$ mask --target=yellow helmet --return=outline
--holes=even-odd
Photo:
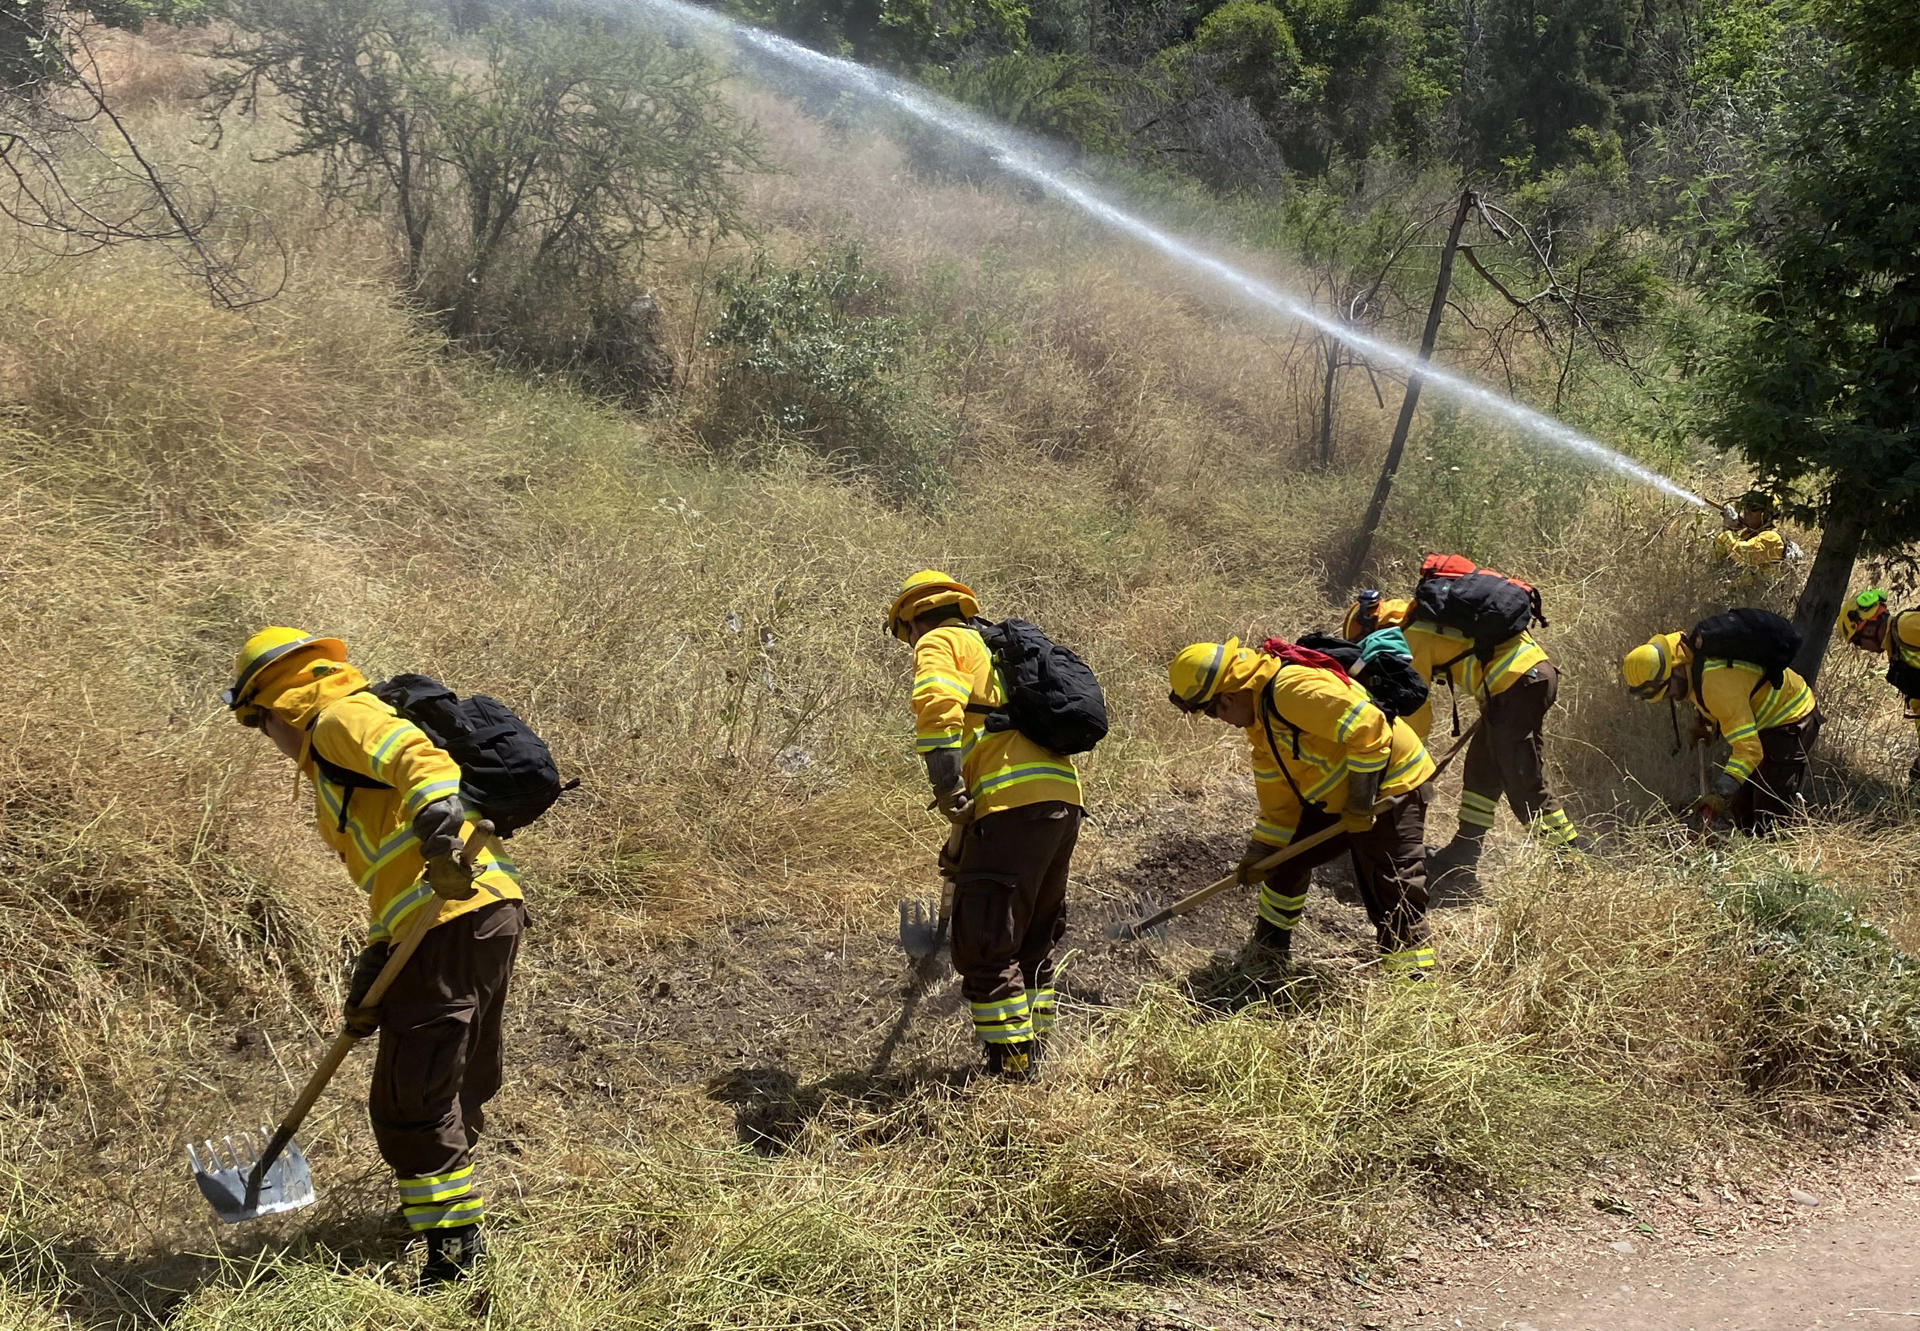
[[[1622,678],[1630,693],[1650,703],[1659,701],[1681,659],[1680,633],[1655,634],[1650,640],[1627,653],[1621,664]]]
[[[1201,711],[1218,692],[1228,663],[1235,659],[1240,647],[1238,638],[1231,638],[1223,643],[1195,643],[1181,650],[1169,665],[1170,702],[1185,713]]]
[[[1845,639],[1851,642],[1861,629],[1890,612],[1886,593],[1879,589],[1868,589],[1849,599],[1843,607],[1836,624],[1836,630]]]
[[[260,630],[247,639],[236,656],[234,683],[220,695],[224,704],[236,712],[244,708],[258,695],[271,667],[278,665],[292,665],[296,658],[313,656],[334,660],[345,660],[347,648],[342,640],[311,635],[297,628],[275,626]]]
[[[970,620],[980,614],[979,602],[973,590],[942,571],[927,569],[913,574],[906,579],[887,613],[886,632],[905,642],[911,622],[921,614],[948,605],[958,606],[961,614]]]

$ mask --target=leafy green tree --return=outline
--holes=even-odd
[[[736,17],[767,27],[809,45],[871,64],[913,70],[927,64],[950,62],[965,53],[991,54],[1020,48],[1023,44],[1028,11],[1022,0],[733,0],[726,6]]]
[[[1477,0],[1468,6],[1474,22],[1464,36],[1463,117],[1470,136],[1469,149],[1483,166],[1515,157],[1551,167],[1579,156],[1582,145],[1576,131],[1633,140],[1652,122],[1660,107],[1673,53],[1681,47],[1695,7],[1687,0]]]
[[[633,302],[632,266],[647,244],[667,236],[724,233],[741,225],[734,176],[759,164],[754,137],[717,93],[718,72],[692,53],[673,51],[654,35],[583,21],[499,21],[486,28],[477,50],[455,53],[443,22],[400,0],[229,0],[238,32],[216,51],[227,67],[214,80],[210,114],[280,110],[293,135],[276,157],[318,160],[322,195],[334,205],[379,209],[394,221],[408,286],[448,320],[452,332],[523,350],[537,349],[523,334],[555,308],[576,308],[585,323],[604,321]],[[578,345],[586,332],[544,340]]]
[[[1769,223],[1750,271],[1736,287],[1740,317],[1711,369],[1708,422],[1711,435],[1743,450],[1769,483],[1800,498],[1799,516],[1820,521],[1823,537],[1795,616],[1808,641],[1799,668],[1814,676],[1858,557],[1897,554],[1920,537],[1920,71],[1885,64],[1885,48],[1853,48],[1827,77],[1802,85]],[[1857,24],[1867,22],[1867,0],[1848,5]],[[1904,4],[1886,3],[1883,12],[1911,14]]]

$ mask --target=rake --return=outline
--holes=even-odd
[[[953,899],[953,870],[948,866],[957,865],[966,824],[957,824],[951,829],[941,860],[941,872],[944,882],[939,901],[902,899],[899,903],[900,921],[900,944],[907,956],[918,963],[936,954],[946,943],[950,928]]]
[[[272,1132],[243,1130],[237,1135],[224,1133],[217,1144],[211,1137],[186,1145],[190,1163],[198,1187],[221,1220],[230,1224],[302,1208],[315,1202],[316,1196],[307,1159],[293,1137],[348,1054],[362,1037],[345,1029],[335,1039],[289,1113]],[[413,921],[362,1000],[362,1008],[376,1007],[432,927],[438,922],[441,900],[434,895],[415,909]],[[476,822],[465,844],[462,859],[471,871],[474,858],[493,832],[491,821]]]

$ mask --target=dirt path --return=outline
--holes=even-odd
[[[1595,1178],[1564,1212],[1487,1216],[1436,1226],[1433,1242],[1403,1252],[1390,1270],[1373,1273],[1306,1269],[1284,1286],[1198,1289],[1169,1299],[1165,1316],[1142,1319],[1134,1331],[1245,1331],[1273,1327],[1312,1331],[1823,1331],[1920,1331],[1920,1134],[1906,1130],[1821,1161],[1792,1161],[1774,1181],[1742,1187],[1701,1178]]]
[[[1541,1270],[1522,1258],[1484,1272],[1412,1324],[1524,1331],[1611,1331],[1615,1328],[1641,1328],[1645,1331],[1801,1331],[1812,1328],[1855,1327],[1877,1331],[1911,1331],[1920,1325],[1920,1187],[1908,1186],[1904,1192],[1849,1206],[1796,1232],[1755,1235],[1729,1253],[1655,1249],[1615,1250],[1625,1239]]]

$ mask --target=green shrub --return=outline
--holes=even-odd
[[[928,502],[946,482],[948,431],[920,409],[902,372],[911,339],[908,323],[892,313],[892,291],[885,276],[868,271],[858,244],[836,245],[795,267],[781,267],[763,252],[745,267],[723,275],[716,284],[724,304],[706,344],[723,350],[714,401],[700,426],[709,445],[735,457],[778,451],[782,444],[796,443],[842,472],[870,479],[893,498]]]
[[[1741,1046],[1741,1075],[1751,1090],[1787,1118],[1876,1117],[1913,1105],[1920,1074],[1920,965],[1818,878],[1777,865],[1750,882],[1732,886],[1721,899],[1721,908],[1743,926],[1748,955],[1748,1025]]]

